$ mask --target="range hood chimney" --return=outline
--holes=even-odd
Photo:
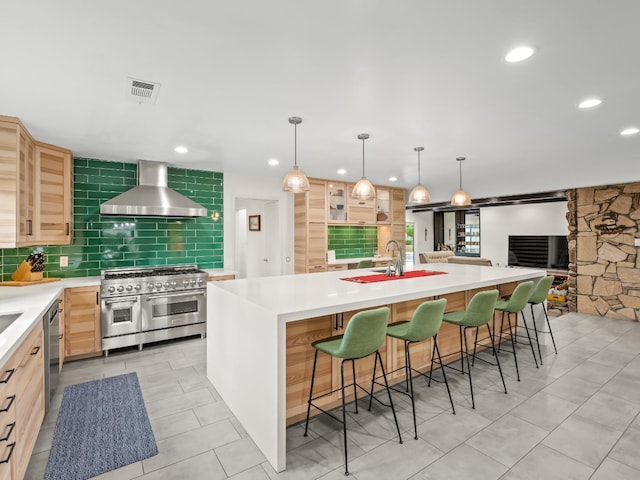
[[[103,203],[100,207],[100,215],[139,216],[176,217],[200,217],[207,216],[206,208],[168,187],[168,164],[164,162],[138,160],[137,186]]]

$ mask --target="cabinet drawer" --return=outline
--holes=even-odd
[[[347,219],[350,224],[374,224],[376,223],[373,207],[370,208],[366,207],[354,206],[350,206],[348,212]]]

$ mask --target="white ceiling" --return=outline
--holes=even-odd
[[[635,0],[401,0],[274,0],[270,1],[144,0],[22,0],[3,3],[0,19],[2,66],[0,77],[0,114],[19,116],[37,139],[71,148],[76,156],[133,162],[140,158],[168,161],[171,165],[282,178],[293,163],[293,126],[286,120],[293,115],[304,118],[298,129],[298,164],[309,177],[337,178],[336,169],[347,168],[346,180],[355,181],[361,177],[362,145],[356,135],[367,131],[366,174],[374,183],[389,184],[388,176],[398,176],[398,185],[410,189],[417,183],[417,158],[413,148],[422,145],[422,179],[436,201],[448,200],[458,184],[458,156],[464,156],[463,185],[473,198],[640,180],[640,135],[621,137],[618,133],[627,126],[640,126],[639,1]],[[127,76],[162,84],[156,104],[136,104],[125,97]],[[508,64],[503,59],[508,50],[523,43],[535,46],[536,54],[524,63]],[[580,111],[576,105],[589,95],[604,98],[601,107]],[[173,152],[175,145],[186,145],[191,151],[184,156]],[[270,157],[281,160],[277,168],[267,166]]]

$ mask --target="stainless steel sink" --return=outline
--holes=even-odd
[[[5,330],[18,318],[23,314],[21,313],[13,313],[15,314],[10,314],[0,315],[0,333],[1,333]]]

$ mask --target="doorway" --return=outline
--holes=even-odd
[[[274,199],[235,198],[236,235],[235,250],[236,257],[235,262],[239,278],[247,278],[278,275],[282,274],[282,247],[279,208],[279,201]]]

